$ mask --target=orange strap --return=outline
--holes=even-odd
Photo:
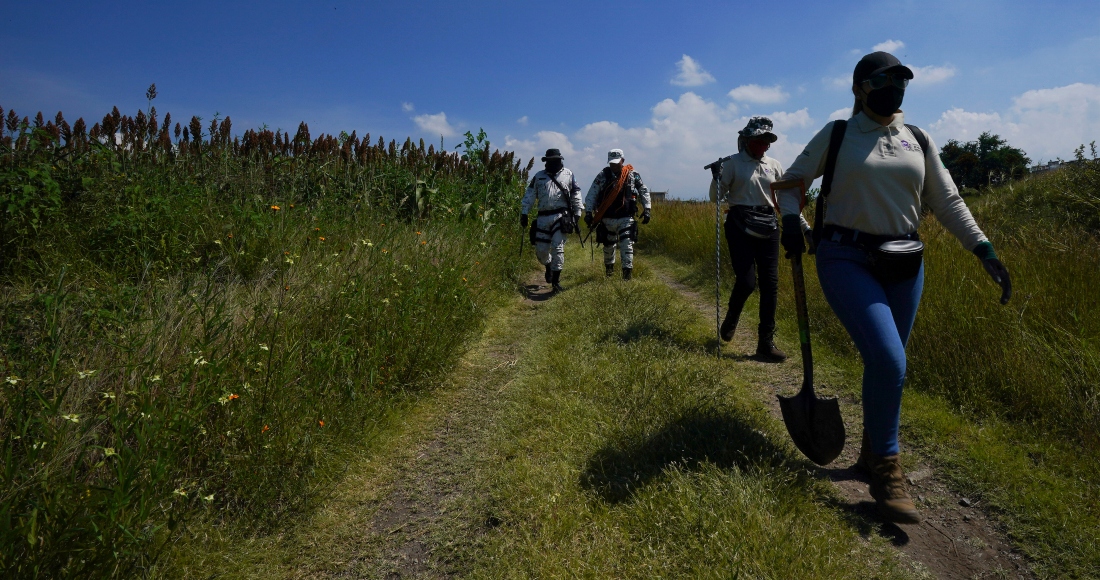
[[[632,165],[627,164],[622,168],[617,182],[613,190],[600,204],[594,217],[594,222],[598,223],[614,202],[618,198],[621,191],[630,175],[633,171]]]

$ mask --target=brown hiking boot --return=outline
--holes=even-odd
[[[758,345],[755,357],[761,361],[779,363],[787,359],[787,355],[776,347],[773,340],[774,334],[774,328],[769,329],[762,327],[758,329]]]
[[[908,492],[904,479],[904,473],[898,455],[884,456],[868,453],[865,457],[861,452],[861,458],[857,465],[864,464],[871,473],[870,494],[875,500],[879,514],[885,519],[893,523],[912,524],[920,523],[920,516]]]

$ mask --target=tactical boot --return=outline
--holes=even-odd
[[[553,293],[563,292],[564,288],[559,284],[560,277],[562,272],[560,271],[552,271],[552,289]]]
[[[605,264],[605,275],[608,279],[609,278],[613,275],[614,268],[614,264]]]
[[[732,340],[734,336],[740,313],[729,309],[720,327],[720,336],[723,341],[728,342]]]
[[[628,281],[632,279],[632,268],[622,268],[622,278],[624,281]]]
[[[550,264],[546,264],[545,267],[544,279],[546,283],[552,283],[552,272]]]
[[[904,479],[904,473],[898,455],[885,456],[869,453],[864,461],[871,474],[871,481],[869,489],[870,494],[876,501],[877,510],[882,518],[895,523],[912,524],[920,523],[920,516],[908,492]]]
[[[756,353],[757,358],[764,361],[777,363],[786,360],[787,355],[776,347],[773,340],[774,330],[761,329],[759,333],[758,345]]]

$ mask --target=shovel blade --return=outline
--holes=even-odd
[[[805,456],[818,465],[827,465],[839,456],[843,448],[846,436],[837,398],[822,399],[817,397],[810,391],[804,389],[793,397],[778,397],[784,422],[791,437],[796,446]]]

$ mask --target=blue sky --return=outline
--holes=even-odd
[[[236,130],[262,126],[289,129],[306,120],[314,134],[354,130],[402,140],[409,135],[453,147],[463,132],[484,127],[494,145],[538,157],[546,147],[561,147],[570,166],[586,181],[604,164],[607,148],[621,147],[652,189],[668,189],[678,197],[702,197],[708,177],[700,166],[735,149],[735,133],[752,114],[773,115],[781,138],[771,153],[786,165],[825,122],[851,106],[850,74],[858,58],[883,45],[918,72],[903,105],[908,121],[928,129],[938,144],[950,138],[973,139],[985,129],[997,132],[1038,160],[1070,157],[1078,144],[1100,139],[1100,2],[1038,2],[900,1],[848,2],[626,2],[622,3],[408,2],[93,2],[0,0],[0,106],[28,116],[38,112],[98,120],[115,105],[128,114],[145,107],[144,90],[155,81],[160,94],[154,105],[177,120],[230,114]]]

